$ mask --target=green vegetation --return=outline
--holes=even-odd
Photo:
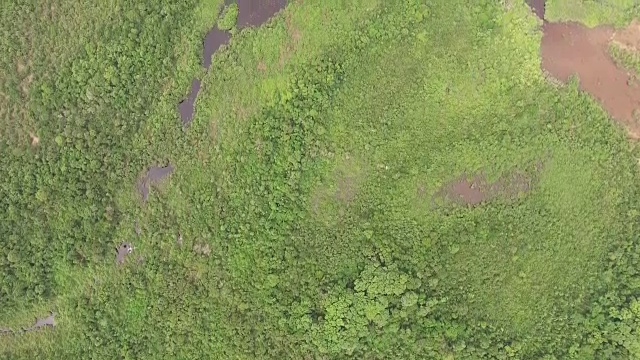
[[[633,72],[638,76],[640,76],[640,53],[635,50],[629,49],[614,42],[609,46],[609,52],[618,65],[627,69]]]
[[[236,26],[237,19],[238,13],[238,5],[234,3],[226,7],[225,8],[217,24],[219,29],[227,31],[230,30]]]
[[[626,25],[634,18],[640,17],[640,3],[636,0],[546,0],[546,19],[550,21],[576,21],[581,22],[591,27],[604,24],[611,24],[617,26],[622,26]]]
[[[0,225],[0,326],[22,327],[53,309],[58,313],[56,329],[0,337],[2,358],[39,359],[123,358],[128,359],[192,358],[237,359],[627,359],[640,357],[640,237],[640,177],[637,170],[638,154],[595,101],[578,91],[576,83],[559,88],[547,82],[540,70],[538,22],[522,2],[507,8],[491,0],[384,1],[374,0],[293,2],[267,27],[241,30],[214,60],[207,75],[200,66],[202,37],[215,22],[222,1],[146,1],[102,9],[89,2],[50,1],[38,6],[4,3],[1,43],[3,54],[2,100],[0,206],[7,211]],[[444,185],[464,175],[482,172],[492,181],[516,172],[531,179],[531,191],[513,196],[499,196],[477,207],[459,206],[432,198]],[[145,205],[135,192],[135,182],[148,166],[169,162],[177,168],[170,180],[152,191]],[[195,75],[204,79],[193,124],[183,131],[175,109]],[[115,246],[129,240],[136,247],[123,266],[115,266]],[[53,9],[50,18],[39,20],[44,9]],[[225,29],[230,9],[217,26]]]

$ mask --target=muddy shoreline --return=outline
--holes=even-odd
[[[635,43],[640,44],[640,28],[636,29],[637,25],[631,24],[628,29],[617,30],[610,26],[605,25],[589,28],[582,24],[574,22],[550,22],[545,19],[546,0],[526,0],[536,16],[543,20],[542,30],[543,34],[541,45],[541,65],[543,70],[552,77],[566,84],[574,76],[578,77],[580,89],[590,94],[607,112],[612,118],[620,123],[625,127],[632,138],[640,138],[640,126],[637,112],[640,108],[640,89],[634,75],[619,67],[612,57],[609,50],[612,43],[618,36],[624,44]]]

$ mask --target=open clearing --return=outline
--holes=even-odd
[[[0,357],[14,359],[508,359],[639,359],[640,178],[637,146],[627,138],[640,135],[636,114],[640,93],[634,81],[638,28],[628,15],[636,8],[622,0],[607,7],[577,0],[525,1],[452,0],[410,1],[351,0],[297,1],[150,0],[119,4],[118,11],[86,1],[48,0],[36,5],[7,2],[2,13],[2,56],[0,147],[0,206],[5,212],[0,223]]]

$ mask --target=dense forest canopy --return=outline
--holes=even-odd
[[[523,0],[328,0],[261,3],[217,0],[106,2],[48,0],[4,2],[1,6],[0,175],[0,355],[8,359],[286,359],[628,359],[640,357],[640,202],[638,151],[625,132],[575,78],[564,84],[541,70],[541,22]],[[640,10],[632,1],[548,0],[545,18],[549,21],[574,20],[592,26],[604,23],[626,26]],[[608,50],[622,69],[640,71],[640,56],[631,48],[614,42]],[[177,105],[188,98],[193,79],[200,81],[192,119],[183,124]],[[203,40],[208,33],[224,40],[205,69]],[[246,11],[279,11],[260,26]]]

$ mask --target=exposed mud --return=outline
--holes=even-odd
[[[635,82],[633,75],[629,74],[623,69],[619,68],[609,54],[609,47],[612,41],[623,48],[634,50],[640,49],[640,23],[636,21],[632,22],[627,28],[617,31],[613,27],[605,26],[590,28],[578,23],[573,22],[551,23],[544,20],[545,12],[545,0],[526,0],[534,13],[543,20],[543,35],[541,47],[542,67],[553,77],[562,82],[567,82],[571,76],[578,76],[580,89],[591,94],[613,118],[625,125],[631,137],[640,139],[640,119],[636,119],[636,113],[640,107],[640,88]]]
[[[237,24],[238,28],[243,28],[249,26],[258,26],[264,23],[287,5],[287,0],[238,0],[237,2],[239,11],[238,15]]]
[[[119,245],[116,249],[116,262],[119,266],[125,262],[127,255],[128,255],[132,252],[133,248],[132,244],[128,242],[123,242],[123,243]]]
[[[573,75],[577,75],[580,83],[580,89],[589,93],[599,102],[613,118],[626,125],[630,134],[637,138],[640,133],[640,126],[634,120],[634,111],[640,107],[640,88],[633,85],[635,80],[623,69],[619,68],[610,56],[608,51],[610,42],[616,33],[612,27],[602,26],[591,29],[577,23],[569,22],[567,23],[547,23],[543,24],[542,55],[542,66],[551,75],[561,81],[566,82]]]
[[[54,328],[56,325],[55,317],[57,313],[50,312],[49,316],[42,318],[35,318],[35,322],[32,326],[28,327],[23,327],[18,331],[14,331],[13,329],[6,327],[0,327],[0,335],[14,334],[18,334],[28,332],[39,330],[45,328]]]
[[[55,318],[56,314],[52,312],[49,316],[40,319],[36,318],[36,321],[34,325],[29,328],[26,328],[22,330],[24,331],[31,331],[36,330],[47,327],[55,327],[56,325]]]
[[[433,196],[433,200],[442,200],[460,205],[467,205],[474,206],[499,197],[514,199],[531,190],[533,179],[530,175],[520,172],[515,173],[503,176],[494,182],[489,182],[483,173],[472,176],[464,174],[460,177],[444,186]]]
[[[229,32],[221,30],[215,25],[206,35],[203,44],[203,66],[208,70],[212,62],[212,57],[215,52],[219,50],[222,45],[228,44],[231,37],[231,35]]]
[[[193,79],[190,92],[186,99],[179,103],[178,107],[178,111],[182,120],[183,126],[187,126],[192,122],[195,111],[195,104],[201,85],[201,81],[198,79]]]
[[[149,190],[151,185],[158,183],[163,180],[168,176],[174,171],[174,167],[170,164],[165,167],[152,167],[148,170],[146,175],[139,180],[137,185],[137,189],[141,196],[143,201],[146,202],[148,198]]]
[[[545,4],[546,0],[527,0],[527,4],[531,7],[536,16],[543,20],[544,20],[545,16]]]
[[[634,51],[640,51],[640,21],[634,19],[629,26],[623,29],[618,30],[614,35],[612,40],[619,46],[627,50]]]

